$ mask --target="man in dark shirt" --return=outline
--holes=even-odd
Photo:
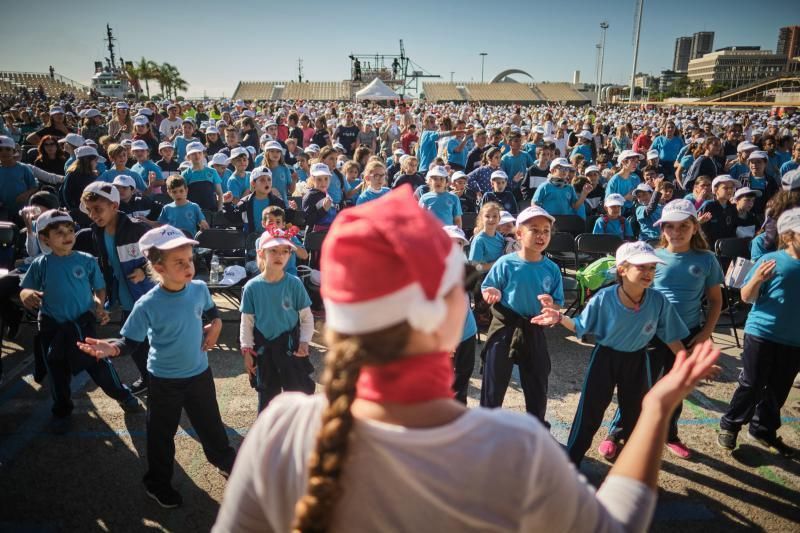
[[[346,153],[349,158],[353,157],[355,150],[358,146],[358,135],[360,131],[357,125],[353,125],[354,117],[353,112],[349,111],[345,113],[344,123],[338,126],[334,132],[334,142],[340,143],[344,148]]]
[[[468,173],[481,166],[481,162],[483,154],[490,146],[488,144],[488,135],[485,129],[478,129],[473,134],[473,138],[475,142],[475,146],[468,154],[465,172]]]
[[[520,183],[520,189],[523,199],[531,201],[538,186],[546,181],[549,174],[549,166],[555,155],[555,147],[551,142],[537,147],[536,152],[537,160],[527,169],[526,178]]]
[[[706,202],[699,210],[702,229],[712,249],[717,240],[725,238],[731,238],[736,236],[736,229],[740,222],[736,205],[731,202],[739,183],[729,176],[723,175],[715,178],[712,183],[712,188],[714,192],[714,199]]]

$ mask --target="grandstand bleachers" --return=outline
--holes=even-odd
[[[472,99],[482,101],[511,102],[530,102],[536,100],[535,95],[527,85],[519,83],[471,83],[465,85]]]
[[[346,81],[336,82],[307,82],[277,81],[271,82],[241,81],[233,95],[233,99],[254,100],[275,100],[279,99],[292,100],[313,100],[317,101],[340,100],[351,100],[351,83]]]
[[[567,102],[571,103],[578,102],[586,102],[587,98],[579,92],[572,88],[571,84],[567,83],[539,83],[534,85],[544,97],[546,101],[555,102]]]
[[[474,101],[506,103],[544,103],[551,102],[584,103],[588,101],[586,97],[571,87],[570,83],[543,83],[539,84],[507,83],[463,83],[427,82],[422,84],[426,100],[433,102],[455,102]]]
[[[88,88],[75,84],[65,82],[61,76],[56,74],[52,80],[49,73],[17,72],[0,71],[0,94],[16,95],[20,87],[25,87],[30,92],[34,92],[41,85],[48,97],[54,98],[58,98],[62,92],[72,93],[78,98],[89,98]]]
[[[433,82],[427,83],[426,81],[423,86],[425,96],[428,101],[437,102],[463,101],[464,99],[461,92],[457,88],[456,84],[452,83]]]

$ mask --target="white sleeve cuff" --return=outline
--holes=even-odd
[[[314,333],[314,319],[309,306],[299,311],[300,330],[299,341],[302,342],[310,342]]]
[[[239,331],[240,339],[240,348],[254,348],[254,314],[241,313],[240,332]]]

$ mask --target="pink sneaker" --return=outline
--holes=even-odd
[[[684,445],[681,441],[676,441],[674,442],[668,442],[666,445],[667,449],[674,455],[678,457],[683,459],[687,459],[691,457],[692,453],[690,449]]]
[[[604,458],[609,461],[613,460],[617,456],[618,452],[618,447],[617,443],[611,440],[607,439],[600,443],[598,449],[598,453]]]

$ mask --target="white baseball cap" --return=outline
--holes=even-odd
[[[550,222],[554,222],[555,218],[542,208],[538,206],[530,206],[519,213],[516,219],[516,225],[520,226],[530,219],[537,217],[543,217],[547,218]]]
[[[59,142],[64,143],[68,143],[75,147],[79,147],[84,145],[85,141],[84,137],[74,133],[70,133],[66,135],[66,136],[59,140]]]
[[[758,149],[758,146],[752,143],[747,141],[742,141],[744,142],[740,142],[737,146],[737,152],[745,152]]]
[[[462,171],[455,171],[451,176],[451,182],[453,182],[459,179],[467,179],[467,175]]]
[[[129,105],[125,102],[124,101],[120,101],[116,103],[115,106],[118,109],[129,109]]]
[[[136,116],[132,123],[135,125],[148,125],[149,121],[147,117],[145,116]]]
[[[397,148],[399,149],[394,150],[393,155],[400,156],[405,155],[406,153],[403,149]]]
[[[240,146],[240,147],[233,148],[230,152],[230,159],[232,160],[236,158],[244,155],[249,157],[249,153],[245,147]]]
[[[650,149],[652,150],[648,150],[646,158],[649,160],[653,159],[657,159],[660,157],[659,154],[658,150]]]
[[[166,148],[173,149],[174,151],[174,146],[172,143],[168,142],[161,142],[158,148],[159,152],[164,149]]]
[[[578,137],[589,141],[593,140],[593,135],[590,131],[584,130],[583,130],[575,135]]]
[[[594,165],[589,165],[591,166],[586,167],[584,171],[585,174],[587,174],[591,172],[600,172],[600,168],[598,166]]]
[[[10,148],[15,149],[16,145],[15,141],[10,137],[6,136],[0,136],[0,147]]]
[[[80,146],[76,149],[74,154],[76,158],[91,157],[99,157],[97,150],[93,146],[85,145],[84,146]]]
[[[205,147],[202,143],[198,142],[192,142],[187,145],[186,150],[186,154],[187,156],[194,153],[205,153]]]
[[[643,155],[635,151],[631,150],[623,150],[618,157],[618,161],[620,161],[631,158],[637,158],[640,160],[644,159]]]
[[[309,144],[305,149],[304,152],[309,153],[319,153],[320,151],[320,147],[316,144],[311,143],[313,144]]]
[[[145,141],[141,140],[137,140],[133,142],[131,146],[131,150],[149,150],[149,147]]]
[[[508,181],[508,177],[506,173],[504,171],[500,170],[496,170],[491,173],[490,180],[492,180],[499,179]]]
[[[569,168],[569,169],[573,168],[569,160],[563,157],[561,158],[557,158],[550,162],[550,170],[554,170],[555,168],[560,167]]]
[[[246,268],[240,265],[230,265],[223,270],[223,278],[219,281],[219,285],[229,287],[237,284],[247,277]]]
[[[737,189],[734,195],[734,199],[738,199],[743,196],[749,195],[751,194],[757,197],[761,197],[763,193],[759,190],[755,190],[745,186]]]
[[[222,152],[216,152],[212,157],[208,165],[221,165],[226,166],[230,163],[230,159]]]
[[[659,263],[663,264],[666,263],[656,255],[654,249],[648,243],[641,241],[623,243],[617,250],[615,256],[617,266],[626,263],[636,265]]]
[[[800,232],[800,208],[796,207],[783,212],[777,221],[777,232],[781,234],[788,231]]]
[[[313,176],[324,175],[331,176],[331,171],[327,164],[323,163],[314,163],[310,168],[310,174]]]
[[[84,113],[84,117],[89,118],[93,118],[101,115],[100,111],[96,109],[92,108],[87,110]]]
[[[205,133],[206,135],[211,134],[219,134],[219,131],[217,127],[215,126],[208,126],[205,131]]]
[[[781,183],[783,191],[792,191],[800,189],[800,169],[795,169],[784,174],[781,179]]]
[[[140,249],[145,256],[151,248],[156,248],[160,250],[170,250],[187,244],[198,245],[198,241],[189,238],[180,230],[170,225],[166,225],[147,231],[138,241]]]
[[[280,151],[284,154],[285,150],[278,141],[271,140],[273,141],[268,141],[264,146],[264,151],[272,150],[276,150]]]
[[[677,199],[671,201],[664,206],[662,212],[661,217],[654,225],[660,225],[667,222],[681,222],[691,217],[697,218],[697,211],[694,205],[691,201],[683,199]]]
[[[768,155],[766,151],[765,151],[758,150],[754,151],[749,155],[747,159],[748,161],[756,159],[761,159],[768,160]]]
[[[426,177],[437,177],[448,178],[448,174],[447,170],[444,166],[438,165],[430,167],[427,173]]]
[[[292,236],[281,229],[277,228],[271,227],[259,237],[258,249],[263,250],[283,245],[289,246],[293,249],[297,248],[295,244],[290,240]]]
[[[66,210],[60,209],[51,209],[39,215],[36,220],[36,229],[38,234],[45,230],[48,226],[59,223],[70,223],[74,225],[74,221]]]
[[[62,114],[64,114],[64,110],[62,107],[58,106],[51,106],[49,109],[49,115]]]
[[[119,205],[120,201],[119,190],[113,186],[113,184],[101,181],[94,181],[85,187],[83,193],[91,192],[108,200]],[[80,209],[83,213],[88,214],[88,211],[85,206],[83,201],[81,201]]]
[[[513,223],[516,224],[516,219],[512,214],[507,211],[502,210],[500,214],[500,219],[498,224],[501,225],[509,223]]]
[[[253,169],[250,174],[250,183],[252,183],[259,178],[263,176],[267,176],[272,177],[272,174],[269,168],[262,166],[260,166]]]
[[[121,186],[135,188],[136,184],[134,178],[128,175],[122,174],[115,177],[112,184],[116,186]]]
[[[451,239],[458,239],[462,246],[469,244],[469,242],[464,233],[462,229],[457,226],[453,225],[443,226],[444,230],[448,235]]]
[[[721,184],[730,182],[734,184],[734,187],[738,188],[741,185],[739,181],[733,178],[729,175],[719,175],[713,179],[712,184],[712,188],[716,188],[717,186]]]
[[[634,190],[634,192],[644,192],[653,193],[653,189],[649,184],[645,183],[640,183]]]
[[[615,206],[620,206],[620,207],[625,205],[625,198],[620,194],[616,193],[612,193],[605,197],[604,201],[604,205],[608,207]]]

